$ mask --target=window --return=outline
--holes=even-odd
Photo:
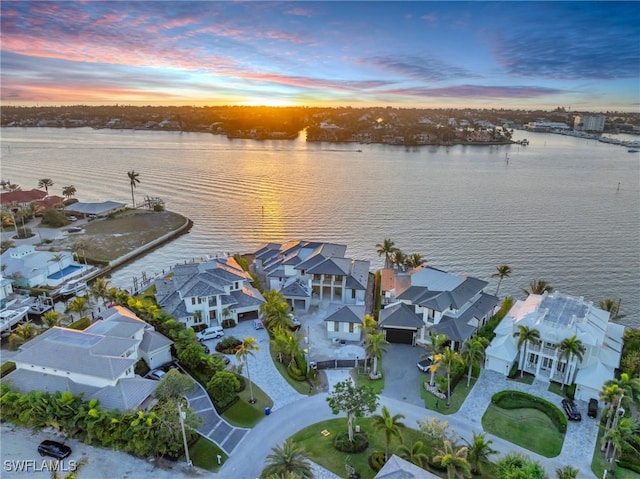
[[[335,282],[342,282],[343,278],[343,276],[339,275],[335,275],[334,278]]]
[[[191,299],[191,304],[194,305],[196,304],[196,299],[197,298],[193,297]]]
[[[435,310],[431,309],[427,309],[428,313],[428,317],[429,321],[433,322],[435,319]]]
[[[314,274],[313,277],[314,280],[320,281],[322,279],[322,275],[320,274]]]
[[[356,290],[354,289],[351,290],[351,295],[352,299],[355,299],[356,297]]]
[[[333,331],[335,332],[339,332],[340,330],[339,325],[340,323],[336,321],[334,321],[333,324]]]
[[[349,332],[352,333],[354,332],[354,323],[349,323]]]

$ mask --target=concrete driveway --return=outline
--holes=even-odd
[[[403,344],[391,344],[387,346],[386,352],[383,357],[383,367],[385,375],[385,386],[382,392],[384,396],[406,402],[415,405],[424,407],[424,401],[420,398],[420,394],[418,378],[423,377],[427,378],[429,375],[420,371],[415,364],[420,360],[420,357],[427,351],[422,347]]]

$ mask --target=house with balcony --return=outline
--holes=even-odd
[[[345,257],[347,246],[338,244],[304,241],[292,241],[282,244],[270,243],[259,249],[255,254],[255,271],[264,277],[270,289],[280,291],[293,309],[308,311],[311,305],[336,303],[343,304],[364,304],[369,277],[369,261],[357,260]]]
[[[118,306],[104,310],[103,319],[96,322],[83,331],[59,327],[51,328],[22,345],[13,359],[17,368],[2,379],[23,392],[36,390],[49,392],[68,391],[76,395],[83,394],[86,400],[97,399],[103,409],[133,410],[144,408],[153,401],[151,397],[159,382],[137,376],[134,371],[135,364],[142,358],[151,369],[171,361],[171,341],[155,331],[153,327],[138,318],[129,309]]]
[[[552,294],[530,295],[524,300],[517,301],[495,330],[496,336],[486,351],[485,367],[506,376],[517,360],[519,367],[523,366],[525,371],[544,381],[552,381],[568,384],[576,383],[575,399],[588,401],[592,397],[597,398],[603,384],[608,380],[614,378],[615,370],[619,366],[623,342],[624,326],[610,322],[610,313],[594,306],[592,302],[562,294],[557,291]],[[585,348],[581,361],[575,356],[567,359],[559,346],[562,341],[575,335]],[[516,334],[520,325],[537,330],[540,336],[540,342],[526,342],[526,358],[521,356],[525,350],[517,348],[518,338]]]
[[[222,324],[223,320],[231,320],[236,322],[258,318],[260,307],[265,301],[261,294],[251,283],[252,279],[249,273],[245,272],[232,256],[225,256],[197,263],[178,264],[172,270],[173,275],[168,278],[160,278],[155,280],[156,292],[155,296],[159,306],[186,326],[201,328]]]
[[[450,341],[452,349],[457,349],[490,319],[499,300],[496,296],[484,292],[487,282],[470,276],[456,275],[431,267],[422,266],[407,272],[394,270],[390,279],[388,270],[384,271],[383,283],[386,306],[380,313],[380,327],[384,330],[388,341],[409,344],[431,344],[430,333],[445,334]]]

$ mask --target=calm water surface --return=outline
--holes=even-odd
[[[491,277],[498,264],[509,264],[514,274],[502,282],[501,293],[522,297],[520,290],[533,279],[544,279],[560,291],[596,302],[605,298],[622,298],[623,323],[640,327],[640,155],[629,153],[624,147],[557,135],[516,132],[516,137],[528,137],[531,146],[408,148],[377,145],[307,144],[303,138],[293,141],[270,141],[232,140],[207,134],[192,133],[71,129],[3,129],[2,134],[2,179],[8,179],[26,189],[37,187],[38,178],[51,178],[56,185],[50,190],[59,195],[63,186],[75,185],[80,201],[113,200],[132,203],[127,170],[139,172],[141,181],[135,192],[137,200],[147,195],[163,197],[169,209],[185,215],[195,221],[191,232],[114,273],[111,283],[130,289],[132,277],[144,270],[152,274],[186,259],[224,252],[251,252],[267,241],[305,239],[339,242],[348,245],[348,256],[372,261],[372,269],[383,265],[374,246],[388,236],[406,253],[420,252],[432,266],[456,273],[465,273],[491,281],[487,291],[495,291],[497,280]]]

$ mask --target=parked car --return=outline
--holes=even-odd
[[[212,326],[198,333],[197,332],[197,337],[200,342],[221,337],[224,336],[224,329],[220,326]]]
[[[301,324],[299,320],[292,314],[294,313],[289,313],[288,315],[290,319],[291,323],[290,329],[293,331],[297,331],[301,328]]]
[[[429,372],[430,368],[432,364],[433,360],[432,356],[429,356],[429,357],[425,359],[418,362],[417,365],[418,369],[423,372]]]
[[[79,219],[75,216],[72,215],[68,217],[68,219],[70,222],[74,222],[78,220]]]
[[[159,380],[163,379],[166,374],[166,372],[160,369],[158,369],[151,371],[148,375],[149,380],[150,379]]]
[[[207,345],[203,343],[204,344],[201,344],[203,348],[205,354],[210,354],[210,349]]]
[[[570,399],[566,398],[562,400],[562,405],[569,420],[576,421],[581,421],[581,414],[578,410],[576,404]]]
[[[53,457],[59,460],[62,460],[66,458],[72,453],[72,449],[68,446],[62,443],[52,440],[44,440],[39,444],[38,449],[38,453],[42,456],[48,456]]]
[[[257,330],[264,329],[264,325],[260,319],[256,319],[255,321],[254,319],[254,328]]]
[[[589,399],[588,410],[588,416],[593,418],[597,418],[598,408],[598,400],[594,398]]]

